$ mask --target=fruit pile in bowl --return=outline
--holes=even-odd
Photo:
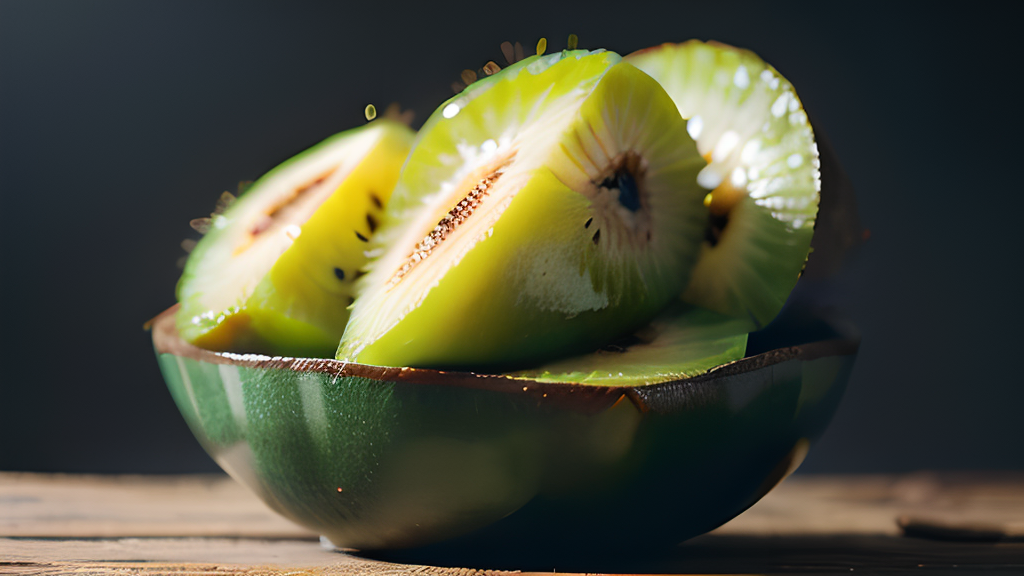
[[[717,527],[751,505],[796,467],[837,406],[853,363],[858,341],[850,329],[789,298],[810,253],[821,193],[829,194],[811,125],[791,84],[753,53],[718,44],[692,41],[655,47],[624,58],[610,51],[571,50],[522,58],[522,49],[508,49],[510,66],[463,74],[468,86],[437,108],[418,133],[384,117],[330,138],[268,172],[236,200],[226,195],[217,212],[197,225],[208,231],[189,256],[178,289],[179,304],[154,320],[152,331],[161,371],[189,426],[214,460],[279,513],[322,534],[338,547],[378,550],[479,543],[597,549],[616,544],[670,545]]]

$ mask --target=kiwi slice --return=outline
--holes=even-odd
[[[681,44],[666,44],[633,53],[625,59],[657,80],[674,100],[700,150],[709,163],[700,175],[700,183],[713,191],[706,198],[708,225],[702,252],[683,299],[730,315],[750,318],[758,328],[775,318],[798,280],[808,256],[819,201],[820,181],[818,151],[808,118],[791,84],[754,53],[717,43],[692,40]]]
[[[509,373],[510,377],[539,382],[565,383],[604,386],[640,386],[691,378],[707,372],[715,367],[743,358],[746,350],[748,322],[744,320],[680,302],[638,331],[604,346],[600,350],[583,355],[558,360],[537,368]]]
[[[400,177],[380,237],[382,254],[370,267],[337,355],[339,359],[373,365],[487,369],[523,367],[553,358],[592,350],[647,323],[683,291],[698,253],[706,219],[702,201],[706,193],[695,181],[705,164],[670,98],[655,81],[611,52],[569,51],[550,55],[530,57],[472,85],[442,105],[426,123]]]
[[[348,308],[355,296],[354,281],[366,260],[367,243],[376,228],[415,135],[406,125],[386,120],[378,121],[331,137],[279,165],[260,178],[222,214],[213,217],[210,229],[192,252],[176,289],[180,307],[175,320],[184,339],[206,349],[292,356],[330,357],[336,348],[349,316]]]

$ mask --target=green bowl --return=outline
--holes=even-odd
[[[669,546],[717,527],[752,505],[800,463],[810,441],[822,432],[840,400],[857,352],[857,336],[840,324],[791,310],[750,340],[748,357],[699,377],[639,387],[603,387],[531,382],[490,375],[429,370],[382,368],[323,359],[284,358],[211,352],[184,343],[175,332],[172,309],[154,320],[153,338],[161,369],[173,397],[195,436],[221,467],[284,516],[325,536],[338,547],[383,551],[437,545],[551,548],[586,551],[629,546]]]

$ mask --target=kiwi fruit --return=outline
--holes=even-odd
[[[717,43],[693,40],[679,44],[665,44],[631,54],[624,59],[657,80],[673,99],[708,165],[700,174],[700,183],[712,190],[705,200],[708,225],[700,256],[683,300],[727,314],[750,319],[756,328],[765,325],[778,314],[797,281],[807,260],[819,202],[820,180],[818,151],[810,123],[791,84],[754,53]]]
[[[330,357],[337,348],[355,295],[354,282],[366,260],[365,252],[415,136],[405,124],[384,119],[332,136],[267,172],[229,207],[208,222],[208,231],[191,253],[176,289],[180,305],[175,321],[184,340],[211,350],[264,353],[273,355]]]
[[[473,84],[440,106],[426,122],[400,176],[376,245],[380,255],[369,265],[336,358],[370,365],[486,369],[524,368],[553,358],[591,351],[648,323],[686,288],[706,225],[703,191],[696,178],[705,165],[672,100],[654,80],[610,51],[568,51],[529,57]]]
[[[702,308],[680,302],[658,316],[650,323],[635,332],[611,342],[596,351],[581,355],[556,360],[539,367],[507,373],[509,377],[536,382],[607,386],[643,386],[685,379],[703,374],[716,367],[743,358],[746,350],[748,324],[745,319],[735,318]]]

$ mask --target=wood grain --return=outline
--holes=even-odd
[[[299,538],[316,539],[317,535],[277,515],[241,485],[224,475],[156,476],[103,476],[19,473],[0,473],[0,536],[35,537],[46,538],[179,537],[212,536],[265,538]]]
[[[849,573],[851,568],[862,571],[913,570],[937,574],[982,571],[991,574],[1024,574],[1024,474],[943,474],[828,476],[793,476],[744,514],[714,532],[658,556],[581,559],[568,563],[569,570],[671,573]],[[275,515],[243,487],[225,476],[98,476],[0,473],[0,574],[286,574],[455,575],[506,574],[463,568],[380,561],[322,546],[316,535]],[[465,565],[550,572],[549,566],[530,564],[528,552],[507,558],[463,559]]]

